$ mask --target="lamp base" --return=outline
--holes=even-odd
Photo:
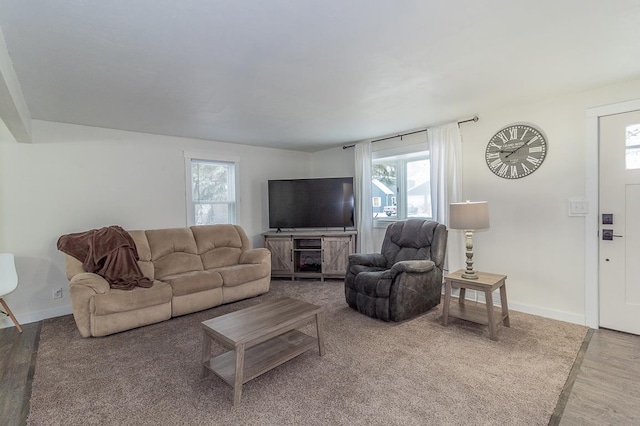
[[[462,274],[461,275],[462,278],[474,280],[479,278],[475,271],[467,271]]]
[[[466,268],[461,277],[466,279],[475,280],[479,278],[474,269],[473,268],[473,240],[472,242],[473,230],[465,230],[466,242]]]

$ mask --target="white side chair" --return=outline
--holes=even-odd
[[[14,255],[10,253],[0,253],[0,303],[4,309],[3,313],[9,316],[16,326],[19,332],[23,332],[21,326],[9,308],[3,297],[12,292],[17,288],[18,280],[17,274],[15,266]]]

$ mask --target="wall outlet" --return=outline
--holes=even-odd
[[[56,288],[58,289],[54,289],[53,294],[53,299],[60,299],[63,297],[62,290],[63,292],[62,288]]]

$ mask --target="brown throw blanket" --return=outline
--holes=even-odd
[[[139,258],[134,242],[129,233],[119,226],[111,226],[79,233],[62,235],[56,244],[59,250],[77,259],[83,263],[83,269],[87,272],[95,273],[105,278],[113,289],[131,290],[137,286],[147,288],[152,286],[153,281],[144,276],[137,262]]]

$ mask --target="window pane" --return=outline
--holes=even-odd
[[[428,151],[408,152],[375,158],[372,165],[372,196],[373,216],[377,219],[405,219],[415,217],[432,218],[430,191],[430,160]]]
[[[640,147],[638,148],[627,148],[626,153],[626,169],[630,170],[631,169],[640,169]]]
[[[635,124],[626,127],[626,169],[640,169],[640,124]]]
[[[634,124],[626,127],[626,146],[628,147],[634,145],[640,146],[640,124]]]
[[[222,224],[235,223],[236,217],[236,198],[235,177],[237,162],[211,161],[202,159],[190,158],[188,165],[190,172],[190,178],[187,182],[189,193],[187,211],[189,216],[187,222],[191,225]]]
[[[192,161],[192,176],[193,202],[222,201],[232,201],[230,180],[232,176],[231,169],[231,165],[227,164],[207,162]]]
[[[230,206],[227,204],[195,204],[195,225],[225,224],[230,223]]]
[[[395,196],[397,184],[396,171],[396,166],[395,162],[375,162],[372,168],[372,199],[380,198],[380,202],[373,203],[373,214],[374,218],[378,217],[397,217],[396,197]]]
[[[424,160],[412,161],[407,161],[407,217],[431,217],[430,180],[430,161],[425,159]]]

